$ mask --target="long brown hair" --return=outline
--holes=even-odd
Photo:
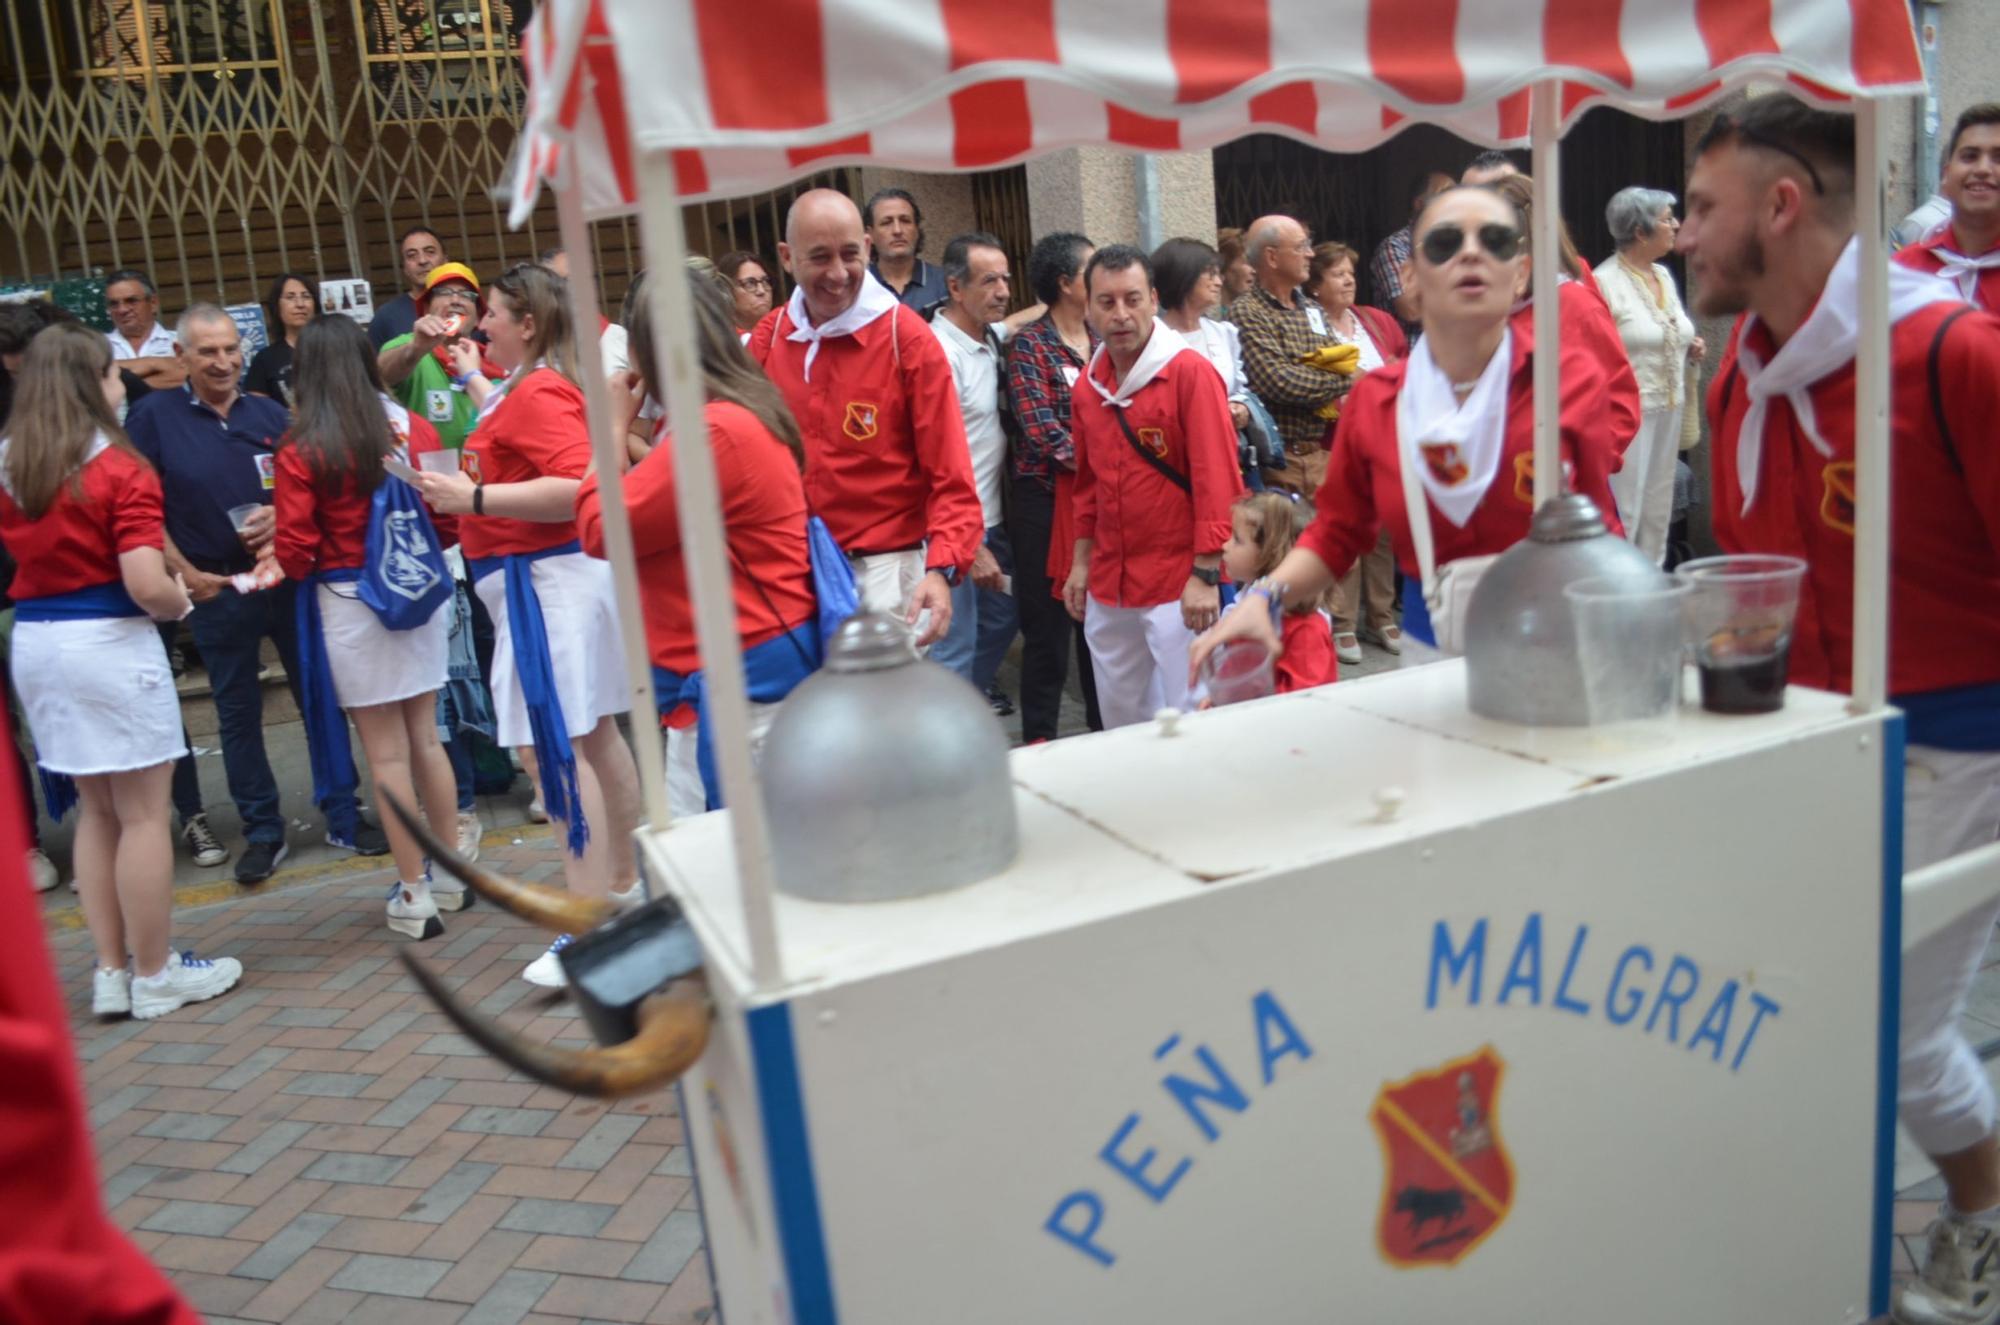
[[[286,444],[301,449],[317,486],[324,492],[337,492],[351,484],[353,492],[371,494],[384,478],[383,459],[397,443],[380,401],[384,389],[375,354],[364,330],[349,317],[318,317],[301,329],[295,352],[295,415]]]
[[[82,498],[81,471],[98,434],[106,435],[114,446],[136,455],[103,392],[103,380],[113,360],[105,336],[78,323],[59,323],[44,328],[29,339],[6,429],[8,440],[4,474],[14,500],[29,519],[39,519],[51,509],[66,481],[74,498]]]
[[[1520,214],[1523,240],[1531,252],[1533,236],[1533,179],[1525,174],[1517,173],[1503,178],[1486,187],[1506,198]],[[1584,265],[1565,222],[1558,218],[1560,270],[1574,279],[1581,279]]]
[[[505,296],[508,311],[517,319],[532,317],[536,332],[523,363],[514,372],[517,379],[542,361],[575,385],[580,382],[566,281],[548,268],[534,263],[521,263],[507,270],[488,287],[489,302],[492,295]]]
[[[790,450],[803,470],[802,438],[795,419],[779,392],[744,349],[734,319],[732,302],[715,276],[690,270],[686,275],[693,298],[697,346],[707,399],[733,402],[753,414],[766,429]],[[647,391],[656,401],[665,402],[664,384],[656,379],[654,340],[650,325],[650,305],[642,284],[653,278],[642,274],[627,301],[633,311],[628,324],[630,361],[640,374]]]
[[[1313,508],[1306,502],[1284,492],[1273,490],[1241,494],[1232,505],[1232,513],[1239,513],[1255,527],[1255,544],[1258,549],[1257,576],[1271,575],[1294,547],[1313,519]],[[1294,612],[1311,610],[1317,606],[1317,600],[1310,599],[1293,608]]]

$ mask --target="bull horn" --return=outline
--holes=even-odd
[[[672,1083],[700,1058],[707,1044],[712,1013],[706,994],[705,978],[693,975],[694,987],[682,992],[657,991],[642,1001],[637,1016],[639,1031],[628,1041],[605,1048],[571,1049],[533,1042],[460,1005],[438,977],[407,948],[399,952],[412,975],[448,1018],[469,1038],[510,1067],[538,1081],[582,1095],[604,1098],[634,1094]]]
[[[583,934],[619,914],[618,908],[606,899],[589,898],[561,889],[509,879],[466,861],[433,834],[420,816],[414,814],[390,793],[383,791],[380,796],[433,862],[467,885],[472,891],[505,910],[554,933]]]

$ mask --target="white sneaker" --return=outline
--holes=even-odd
[[[36,892],[45,892],[57,887],[61,880],[58,869],[41,849],[31,849],[27,856],[27,865],[31,881]]]
[[[636,880],[625,890],[611,890],[607,895],[609,901],[622,910],[633,910],[645,904],[648,899],[642,882]]]
[[[570,935],[564,934],[557,937],[547,951],[528,965],[523,972],[523,978],[535,985],[546,988],[567,988],[567,978],[559,959],[559,953],[573,941]]]
[[[132,977],[129,969],[96,968],[93,973],[92,1013],[96,1016],[105,1017],[127,1014],[132,1010]]]
[[[1991,1325],[2000,1320],[2000,1241],[1992,1227],[1975,1220],[1964,1219],[1947,1210],[1930,1226],[1925,1261],[1916,1280],[1905,1287],[1892,1307],[1891,1318],[1902,1325]]]
[[[1363,654],[1358,636],[1353,631],[1335,635],[1334,640],[1335,653],[1340,662],[1352,665],[1363,662]]]
[[[530,821],[536,823],[544,823],[549,822],[549,817],[539,795],[531,800],[527,810],[527,816]]]
[[[426,882],[420,881],[416,883],[397,883],[392,885],[388,893],[385,922],[392,930],[409,938],[421,941],[441,935],[445,930],[439,917],[439,906]]]
[[[461,880],[448,875],[441,879],[433,877],[427,864],[426,875],[431,897],[438,911],[448,913],[461,911],[471,904],[473,895]]]
[[[142,1020],[160,1017],[190,1003],[214,998],[234,987],[243,975],[240,962],[231,958],[204,960],[187,953],[169,953],[168,961],[156,975],[135,977],[130,984],[131,1016]]]
[[[483,826],[476,811],[460,812],[457,818],[457,853],[468,862],[478,860]]]

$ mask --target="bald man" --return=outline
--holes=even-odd
[[[900,612],[918,630],[918,647],[927,646],[950,628],[951,588],[967,573],[983,540],[985,528],[950,364],[930,327],[869,272],[870,249],[859,209],[844,194],[822,188],[802,194],[790,209],[778,255],[795,282],[791,299],[761,320],[746,346],[787,400],[803,432],[807,500],[853,562],[863,603],[870,610]]]
[[[1229,314],[1241,331],[1243,367],[1248,383],[1269,410],[1281,434],[1287,459],[1283,470],[1266,470],[1266,482],[1311,499],[1326,471],[1330,418],[1322,413],[1348,393],[1352,377],[1323,371],[1302,361],[1308,353],[1340,342],[1322,310],[1303,290],[1313,251],[1308,229],[1294,218],[1275,214],[1258,219],[1246,231],[1245,255],[1253,271],[1253,286],[1232,305]]]

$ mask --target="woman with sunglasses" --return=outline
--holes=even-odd
[[[1510,313],[1529,283],[1524,220],[1510,201],[1488,189],[1460,187],[1440,193],[1426,205],[1414,226],[1412,273],[1421,300],[1423,333],[1409,357],[1358,379],[1338,422],[1315,520],[1275,572],[1246,589],[1282,607],[1316,599],[1376,543],[1378,530],[1386,530],[1405,578],[1403,666],[1439,658],[1426,606],[1403,482],[1404,465],[1412,466],[1438,564],[1503,552],[1525,536],[1534,510],[1532,336]],[[1607,477],[1616,457],[1604,421],[1605,374],[1592,352],[1565,339],[1561,352],[1560,441],[1566,487],[1591,497],[1607,515],[1614,510]],[[1272,612],[1234,611],[1195,643],[1191,660],[1195,668],[1226,639],[1255,638],[1279,652]]]

